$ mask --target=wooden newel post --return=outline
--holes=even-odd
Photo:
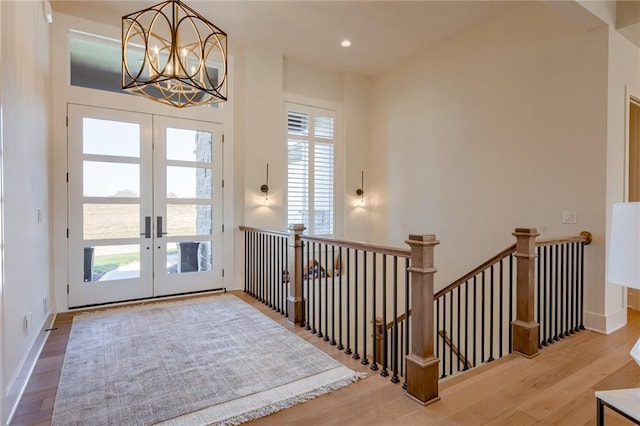
[[[512,322],[513,344],[513,351],[529,358],[538,355],[539,333],[539,324],[535,320],[534,314],[535,304],[535,263],[536,253],[535,238],[540,235],[535,228],[517,228],[513,234],[516,238],[516,250],[515,254],[516,260],[516,319]]]
[[[288,227],[290,233],[289,240],[289,260],[288,269],[290,279],[288,285],[287,307],[288,311],[288,321],[293,324],[303,324],[304,319],[303,276],[302,272],[303,252],[302,242],[300,237],[305,229],[304,224],[293,224]]]
[[[433,311],[434,295],[434,274],[436,270],[434,266],[434,248],[439,242],[434,235],[410,235],[406,242],[411,248],[411,262],[408,270],[411,275],[411,328],[412,332],[410,353],[406,356],[407,390],[407,395],[424,406],[440,399],[438,395],[439,360],[434,355],[434,315]]]
[[[375,351],[375,360],[379,362],[382,360],[382,354],[383,334],[386,330],[385,331],[386,326],[382,323],[382,317],[377,316],[375,319],[374,326]]]

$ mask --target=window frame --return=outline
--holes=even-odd
[[[338,107],[325,105],[310,105],[310,103],[287,100],[285,106],[286,163],[287,169],[284,213],[287,226],[294,223],[289,221],[290,214],[289,209],[290,201],[289,192],[290,188],[289,181],[289,144],[292,139],[306,142],[307,183],[306,218],[306,233],[312,235],[320,235],[333,238],[337,233],[337,213],[338,209],[337,188],[339,170],[337,169],[339,148],[338,126],[339,114]],[[315,166],[316,160],[316,145],[331,143],[332,148],[331,213],[331,233],[316,234],[316,200],[315,175],[317,171]],[[308,130],[307,135],[291,133],[288,125],[290,112],[308,114]],[[333,138],[323,138],[315,135],[315,124],[316,117],[329,117],[333,119]]]

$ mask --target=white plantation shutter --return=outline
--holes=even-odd
[[[290,224],[295,223],[308,223],[308,191],[309,187],[308,176],[308,145],[306,141],[295,140],[289,139],[288,144],[288,221]]]
[[[287,197],[288,224],[304,223],[309,234],[320,235],[334,235],[334,204],[335,112],[301,105],[287,104],[288,152],[288,174]]]

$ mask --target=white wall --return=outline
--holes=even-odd
[[[25,362],[47,318],[49,307],[43,305],[43,297],[51,297],[50,224],[51,182],[50,121],[51,110],[49,48],[50,30],[43,17],[42,2],[2,2],[2,48],[1,97],[2,119],[4,202],[4,270],[2,331],[3,369],[2,396],[6,399],[5,416],[11,411],[19,393],[26,382],[26,377],[20,374],[21,370],[30,368]],[[29,332],[24,330],[24,317],[29,311],[33,317]],[[38,209],[42,209],[42,222],[38,223]]]
[[[606,227],[608,236],[610,221],[611,207],[614,202],[627,201],[628,197],[628,108],[629,96],[640,97],[640,49],[616,30],[616,2],[596,1],[579,1],[580,5],[607,24],[608,38],[607,113],[606,194]],[[586,326],[609,333],[626,324],[626,291],[623,287],[605,282],[592,290],[594,295],[586,306]]]
[[[238,200],[244,199],[244,205],[236,207],[244,211],[242,216],[244,225],[279,230],[286,230],[286,186],[287,182],[285,110],[285,100],[334,109],[338,112],[337,132],[339,140],[336,155],[336,234],[346,238],[370,240],[365,210],[354,207],[356,190],[360,185],[360,171],[364,169],[367,180],[370,161],[368,150],[370,139],[370,78],[350,73],[339,73],[285,58],[279,53],[245,47],[238,50],[237,85],[239,100],[236,112],[236,124],[237,143],[236,147],[237,181],[236,195]],[[269,163],[269,206],[264,206],[260,186],[266,181],[266,163]]]
[[[574,26],[539,3],[520,6],[396,67],[374,80],[372,127],[372,163],[380,173],[374,174],[372,185],[380,190],[374,225],[377,238],[399,246],[409,233],[435,233],[442,243],[436,248],[437,288],[443,287],[515,241],[511,234],[515,227],[536,227],[544,237],[578,234],[582,229],[591,231],[596,239],[589,249],[587,282],[590,289],[602,286],[604,275],[606,117],[607,75],[607,33],[605,28],[588,32]],[[563,210],[578,211],[578,225],[563,225],[561,219]],[[587,301],[589,307],[598,295],[591,291]]]
[[[238,70],[238,76],[242,75],[243,94],[238,121],[243,137],[241,143],[243,147],[244,156],[241,160],[245,187],[236,189],[244,191],[244,197],[237,197],[244,200],[244,225],[277,230],[286,230],[286,214],[283,208],[286,185],[286,156],[283,81],[283,56],[279,54],[257,49],[245,48],[243,58],[243,70]],[[259,187],[266,182],[266,166],[269,162],[269,206],[263,206],[264,196]]]
[[[2,101],[2,84],[0,84],[0,384],[4,384],[4,311],[3,307],[4,293],[4,232],[3,227],[4,217],[3,174],[3,144]],[[0,396],[0,424],[5,424],[5,403],[4,392]],[[0,74],[2,73],[3,67],[2,42],[2,32],[0,29]],[[0,4],[0,25],[2,21],[2,4]]]
[[[611,206],[615,202],[628,200],[628,113],[629,96],[640,97],[640,48],[609,26],[609,54],[607,134],[607,197],[606,201],[607,209],[607,233],[610,225]],[[598,304],[593,311],[602,315],[594,315],[591,320],[595,328],[604,329],[608,332],[612,331],[626,324],[626,291],[624,287],[608,283],[605,287],[601,288]]]

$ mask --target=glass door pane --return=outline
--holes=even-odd
[[[145,232],[152,212],[151,183],[152,169],[151,116],[121,111],[75,105],[69,105],[69,301],[69,306],[74,307],[143,298],[153,296],[151,235],[147,236]]]
[[[156,256],[167,260],[156,264],[155,288],[156,294],[168,294],[207,290],[222,287],[221,264],[222,225],[221,168],[222,150],[221,127],[213,123],[196,122],[162,117],[155,120],[154,171],[155,215],[162,218],[165,233],[155,246]]]

